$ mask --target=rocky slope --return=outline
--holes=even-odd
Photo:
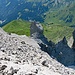
[[[68,68],[58,62],[54,59],[53,59],[46,53],[42,51],[37,43],[32,39],[25,36],[26,35],[21,36],[14,34],[9,34],[5,32],[0,28],[0,75],[75,75],[75,70],[74,70],[70,68]]]
[[[62,40],[55,44],[55,43],[53,43],[52,41],[48,41],[47,38],[43,35],[43,28],[42,25],[40,23],[34,22],[32,23],[30,28],[31,37],[34,38],[40,46],[43,51],[47,52],[52,58],[55,58],[58,61],[66,66],[72,66],[72,65],[75,65],[75,52],[74,49],[72,49],[68,46],[68,42],[67,42],[66,37],[63,38]],[[70,44],[69,45],[71,45],[72,46],[73,45],[73,48],[75,48],[75,31],[73,33],[74,42]],[[71,43],[73,40],[71,40]],[[72,45],[71,44],[72,44]]]

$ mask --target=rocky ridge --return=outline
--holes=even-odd
[[[43,31],[42,24],[41,26],[39,22],[39,25],[36,21],[36,23],[32,23],[30,29],[31,29],[30,33],[31,31],[31,37],[36,41],[38,41],[36,42],[40,45],[41,49],[42,50],[46,52],[53,58],[54,58],[61,63],[66,66],[70,66],[75,65],[75,50],[74,52],[75,44],[75,40],[73,44],[73,49],[68,46],[68,43],[65,36],[61,41],[60,41],[56,44],[51,41],[46,40],[48,39],[43,35]],[[74,41],[75,39],[75,32],[74,30],[73,35]],[[35,36],[35,34],[36,34],[36,35]],[[71,39],[71,41],[72,41],[72,40]],[[71,45],[71,44],[70,43],[70,45]]]
[[[75,75],[75,70],[74,70],[70,68],[68,68],[58,62],[54,59],[53,59],[45,52],[41,50],[39,45],[32,39],[25,36],[26,35],[20,36],[15,34],[11,34],[4,32],[0,27],[0,75]]]

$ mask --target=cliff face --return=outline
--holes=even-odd
[[[31,32],[30,30],[31,34],[31,37],[35,38],[33,39],[37,41],[37,42],[40,46],[42,50],[48,53],[51,57],[56,59],[58,61],[66,66],[75,65],[75,53],[74,49],[75,45],[75,40],[73,44],[73,49],[71,49],[68,45],[67,41],[65,37],[59,42],[56,44],[55,45],[52,41],[48,41],[44,35],[43,34],[43,29],[41,25],[39,29],[39,24],[35,23],[36,24],[32,23],[31,28]],[[73,35],[74,41],[75,39],[75,32],[74,30]],[[41,29],[42,29],[42,30],[41,31]],[[36,34],[36,35],[35,36],[35,34]],[[32,35],[33,35],[34,36],[32,36]]]
[[[68,68],[58,62],[54,59],[53,59],[46,53],[42,51],[37,43],[37,42],[32,39],[25,36],[26,35],[21,36],[14,34],[9,34],[5,32],[0,28],[0,75],[75,75],[75,70],[74,70],[70,68]]]
[[[75,31],[74,29],[73,35],[73,39],[74,39],[72,47],[75,51]]]
[[[32,22],[32,23],[30,27],[30,36],[33,38],[40,44],[42,43],[48,45],[48,43],[47,39],[43,34],[43,28],[41,24],[36,22]]]
[[[62,40],[56,44],[56,50],[55,57],[56,57],[58,61],[67,66],[72,65],[74,65],[75,63],[75,53],[73,49],[72,49],[68,46],[66,38],[64,36],[63,40]]]

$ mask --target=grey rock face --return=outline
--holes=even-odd
[[[73,39],[74,39],[72,47],[75,51],[75,29],[73,32]]]
[[[75,29],[73,32],[73,38],[75,41]]]
[[[35,35],[35,38],[36,37],[40,37],[40,35],[39,34],[44,34],[43,33],[43,28],[41,24],[36,22],[32,22],[32,23],[30,27],[30,34],[33,38],[34,36],[33,34],[35,33],[40,33]],[[36,36],[37,35],[39,36]]]
[[[37,41],[37,42],[41,48],[41,50],[45,51],[46,52],[53,58],[57,59],[58,61],[66,66],[73,65],[75,64],[75,58],[74,60],[75,56],[75,51],[74,53],[73,49],[71,49],[68,45],[66,38],[64,36],[63,40],[62,40],[55,45],[52,41],[48,41],[47,39],[43,34],[43,27],[35,22],[34,21],[31,25],[30,31],[31,33],[31,38],[32,36],[34,40]],[[75,40],[75,30],[73,33],[73,37]]]
[[[63,40],[62,40],[57,44],[56,45],[56,49],[55,56],[59,62],[60,62],[66,66],[73,65],[74,65],[75,61],[74,63],[75,60],[74,55],[75,57],[74,51],[67,45],[67,41],[65,37],[64,36]]]
[[[41,43],[43,47],[44,44],[45,47],[43,48],[47,48],[46,47],[49,43],[47,39],[43,34],[43,28],[41,24],[36,22],[32,22],[31,26],[30,27],[30,34],[33,39],[37,41],[37,42],[41,47]]]
[[[72,35],[68,41],[68,44],[71,49],[74,41],[74,40]]]
[[[51,55],[51,52],[54,48],[51,47],[54,46],[52,42],[50,41],[49,43],[47,39],[43,34],[43,28],[41,24],[34,22],[31,24],[30,30],[31,36],[35,41],[38,41],[36,42],[40,45],[41,49],[42,50],[46,52],[50,55]]]

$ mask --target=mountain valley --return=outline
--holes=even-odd
[[[13,0],[14,1],[6,0],[0,0],[0,26],[2,26],[13,20],[19,19],[28,20],[33,20],[41,22],[45,22],[44,21],[46,15],[46,11],[47,13],[50,9],[50,11],[58,10],[64,7],[65,5],[65,7],[68,6],[68,5],[73,3],[75,1],[73,0],[68,0],[70,1],[65,0],[59,1],[61,0],[42,0],[44,1],[40,0],[36,1],[38,0],[15,0],[17,1]]]
[[[75,0],[0,0],[0,39],[0,75],[75,75]]]

